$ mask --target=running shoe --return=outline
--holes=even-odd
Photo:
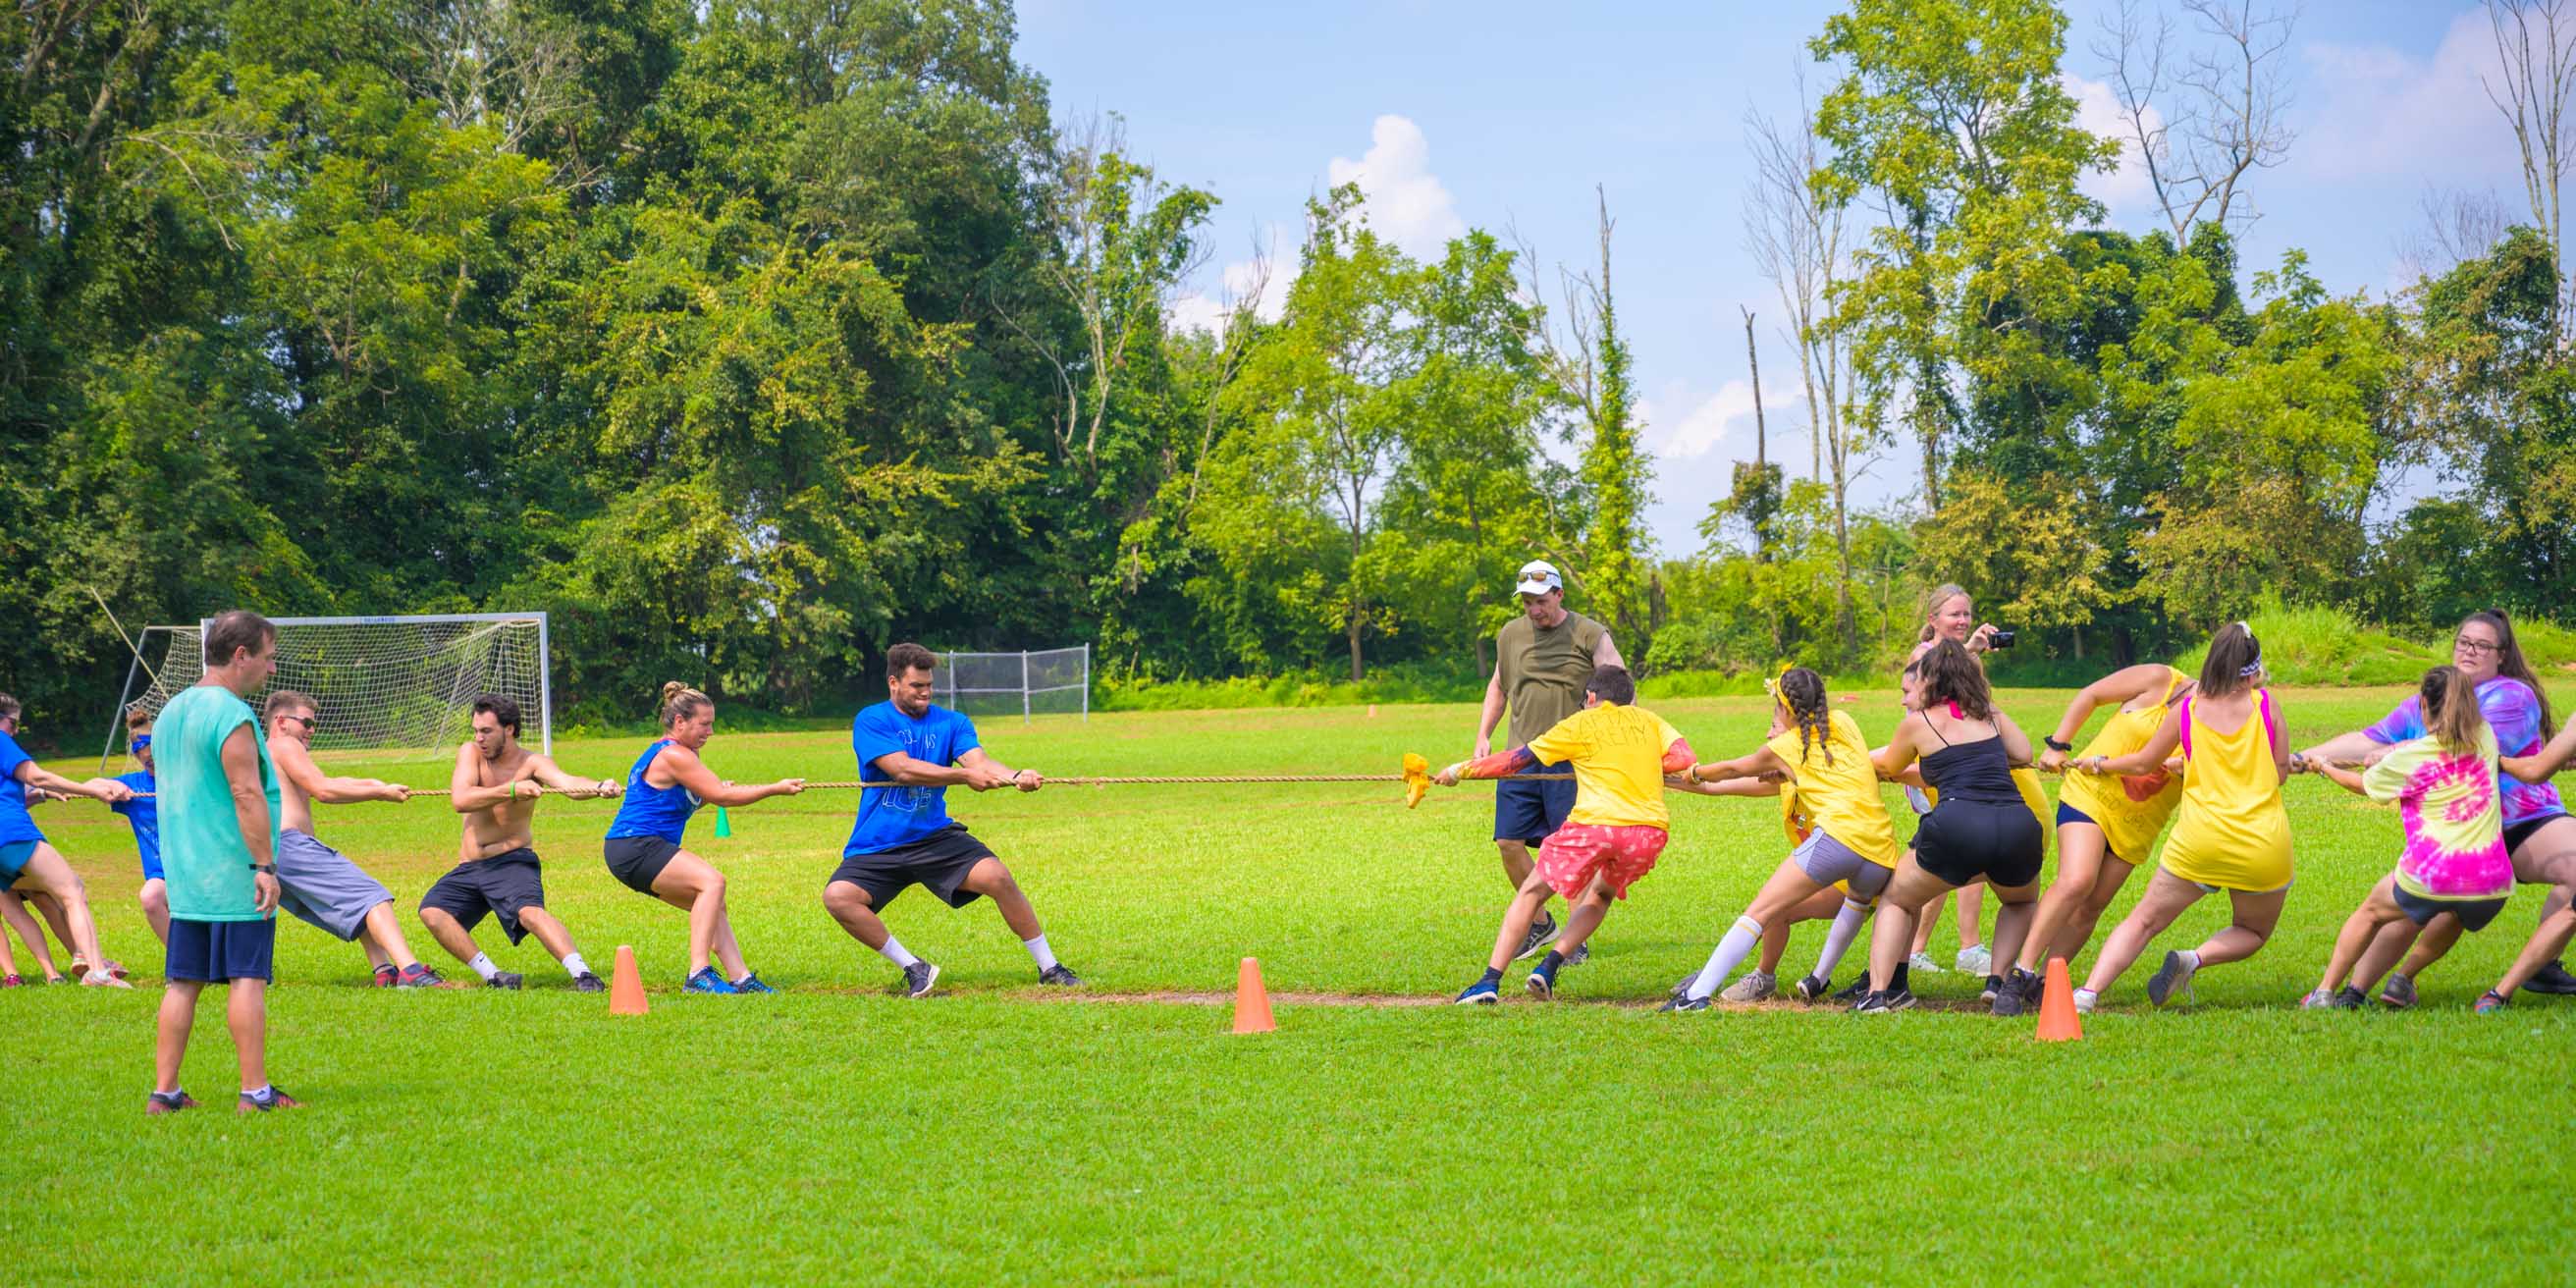
[[[2320,987],[2312,990],[2303,996],[2299,1004],[2302,1009],[2325,1009],[2331,1006],[2336,995],[2335,991]]]
[[[68,976],[60,974],[54,974],[47,977],[45,981],[46,985],[65,985],[70,984],[74,981]]]
[[[581,993],[600,993],[608,990],[608,984],[594,973],[586,971],[572,977],[571,984],[573,991]]]
[[[2366,1007],[2368,1000],[2367,994],[2355,985],[2347,984],[2338,990],[2327,1004],[2330,1009],[2357,1010]]]
[[[2161,1007],[2169,1004],[2179,991],[2186,999],[2190,996],[2190,981],[2198,968],[2196,962],[2187,962],[2183,952],[2179,950],[2169,950],[2160,968],[2148,981],[2147,992],[2152,1004]]]
[[[149,1116],[158,1116],[198,1107],[198,1102],[182,1089],[171,1093],[149,1092],[145,1113]]]
[[[1990,951],[1981,943],[1960,950],[1955,959],[1954,968],[1961,973],[1984,974],[1991,972],[1992,960]]]
[[[1916,999],[1909,989],[1898,988],[1871,992],[1853,1008],[1853,1013],[1863,1015],[1886,1014],[1912,1008],[1916,1003]]]
[[[2540,969],[2523,986],[2526,990],[2549,995],[2576,995],[2576,974],[2571,974],[2562,963],[2554,961]]]
[[[1831,987],[1829,979],[1812,974],[1808,974],[1800,979],[1794,986],[1794,991],[1801,1002],[1812,1004],[1826,997]]]
[[[2492,989],[2483,992],[2473,1005],[2473,1011],[2477,1014],[2491,1014],[2502,1011],[2510,1007],[2510,999]]]
[[[684,984],[684,991],[689,993],[731,995],[736,991],[732,984],[725,980],[711,964],[702,968],[687,978]]]
[[[1460,993],[1452,1002],[1456,1005],[1493,1005],[1498,1003],[1498,990],[1494,981],[1481,979]]]
[[[1569,957],[1566,964],[1571,965],[1580,965],[1588,961],[1591,955],[1591,945],[1588,939]]]
[[[79,978],[82,985],[92,987],[110,987],[130,990],[131,986],[124,980],[104,969],[91,970]]]
[[[1524,960],[1540,952],[1559,938],[1563,927],[1550,915],[1546,920],[1533,923],[1512,960]]]
[[[377,965],[373,970],[373,986],[379,988],[389,988],[395,986],[399,977],[399,970],[389,963]]]
[[[1985,978],[1980,995],[1980,1001],[1990,1004],[1996,1001],[2003,983],[2002,977],[1989,973]]]
[[[2075,988],[2071,995],[2075,1010],[2080,1016],[2093,1013],[2098,999],[2097,994],[2091,990],[2083,988]]]
[[[1672,998],[1684,997],[1695,982],[1700,972],[1694,971],[1687,974],[1674,984],[1668,992],[1668,996]]]
[[[1942,970],[1927,952],[1916,952],[1909,957],[1907,964],[1910,969],[1916,972],[1930,974],[1940,974]]]
[[[262,1096],[247,1091],[239,1094],[236,1113],[245,1114],[265,1112],[281,1109],[300,1108],[300,1102],[281,1090],[271,1085]]]
[[[1068,968],[1059,962],[1041,973],[1039,983],[1043,986],[1067,988],[1082,988],[1085,982]]]
[[[13,974],[0,975],[0,988],[12,988],[24,986],[26,982],[21,975]]]
[[[1769,999],[1777,993],[1777,983],[1775,974],[1756,970],[1740,977],[1718,995],[1720,999],[1732,1003],[1750,1003]]]
[[[778,991],[759,979],[755,971],[747,974],[743,979],[732,982],[733,991],[738,994],[748,995],[767,994],[774,994]]]
[[[438,972],[424,964],[417,963],[396,973],[391,983],[391,987],[409,989],[444,987],[446,982]],[[385,986],[384,972],[378,972],[378,986]]]
[[[1838,1003],[1847,1002],[1856,1002],[1866,997],[1871,990],[1869,973],[1865,970],[1851,985],[1832,996],[1831,1000]]]
[[[520,990],[524,984],[524,976],[516,972],[498,971],[485,981],[485,987],[509,990]]]
[[[2030,1003],[2040,992],[2043,983],[2037,975],[2027,970],[2016,967],[2009,978],[2002,981],[2001,987],[1995,990],[1991,1014],[2002,1017],[2017,1017],[2024,1014]]]
[[[2387,978],[2378,998],[2385,1005],[2393,1009],[2408,1009],[2416,1005],[2419,999],[2416,986],[2409,976],[2393,973]]]
[[[1657,1008],[1659,1013],[1699,1012],[1709,1009],[1711,1004],[1711,998],[1692,998],[1685,992],[1678,992]]]
[[[1543,962],[1540,966],[1532,969],[1525,980],[1526,991],[1535,999],[1541,1001],[1553,1000],[1554,971]]]
[[[904,989],[908,997],[919,998],[929,995],[940,972],[938,967],[925,961],[918,960],[903,968]]]

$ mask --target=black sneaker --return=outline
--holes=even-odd
[[[2000,1017],[2016,1017],[2024,1014],[2029,1004],[2038,994],[2043,985],[2039,977],[2032,972],[2016,967],[2009,978],[1995,991],[1991,1013]]]
[[[2571,974],[2561,962],[2554,961],[2537,971],[2523,987],[2527,991],[2551,995],[2576,995],[2576,974]]]
[[[1659,1013],[1676,1012],[1694,1012],[1710,1009],[1712,998],[1692,998],[1685,992],[1678,992],[1657,1008]]]
[[[929,994],[940,972],[938,967],[925,961],[916,961],[903,969],[905,993],[910,997],[919,998]]]
[[[514,972],[500,971],[485,981],[485,987],[512,990],[520,990],[524,984],[523,975]]]
[[[584,993],[597,993],[607,991],[608,985],[594,973],[586,971],[573,977],[571,983],[573,991]]]
[[[1908,988],[1892,988],[1884,991],[1871,991],[1853,1009],[1854,1014],[1886,1014],[1912,1008],[1917,1000]]]
[[[1591,945],[1589,940],[1580,945],[1566,961],[1566,965],[1580,965],[1586,962],[1591,955]]]
[[[270,1086],[263,1097],[247,1091],[238,1094],[237,1114],[248,1114],[300,1107],[300,1102],[278,1088]]]
[[[1039,984],[1046,986],[1068,988],[1080,988],[1084,986],[1084,981],[1060,962],[1044,970],[1039,977]]]
[[[1830,989],[1829,979],[1812,974],[1808,974],[1800,979],[1793,987],[1795,994],[1802,1003],[1812,1004],[1826,997]]]
[[[1990,974],[1985,977],[1979,1000],[1991,1004],[1997,1000],[2003,984],[2002,976]]]
[[[2366,1007],[2368,999],[2366,993],[2357,986],[2346,984],[2336,992],[2326,1004],[2329,1009],[2359,1010]]]
[[[1868,972],[1864,971],[1851,985],[1832,995],[1830,1000],[1837,1003],[1848,1002],[1856,1003],[1865,998],[1871,991]]]
[[[1515,954],[1513,960],[1524,960],[1542,951],[1560,936],[1562,928],[1557,920],[1550,916],[1546,920],[1533,923]]]

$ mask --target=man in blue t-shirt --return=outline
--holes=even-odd
[[[983,751],[967,716],[931,705],[936,658],[919,644],[901,643],[887,651],[888,701],[862,709],[854,719],[853,742],[862,782],[903,784],[895,787],[863,789],[856,820],[841,863],[827,883],[824,904],[846,931],[903,970],[907,993],[917,998],[929,993],[940,969],[912,955],[891,935],[878,914],[910,885],[922,884],[952,907],[963,907],[979,896],[990,896],[1039,968],[1041,985],[1078,988],[1083,982],[1054,957],[1034,910],[1001,860],[946,813],[944,790],[959,785],[980,792],[1007,786],[1034,793],[1045,781],[1035,770],[1012,770]]]

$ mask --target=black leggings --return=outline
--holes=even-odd
[[[2009,806],[1945,798],[1922,821],[1913,841],[1920,868],[1952,886],[1967,885],[1982,876],[1997,887],[2017,887],[2036,881],[2041,871],[2044,853],[2043,833],[2038,821],[2026,805],[2017,802]]]

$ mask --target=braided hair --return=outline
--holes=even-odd
[[[1825,686],[1821,676],[1811,668],[1795,667],[1782,674],[1774,687],[1775,701],[1790,717],[1800,734],[1800,762],[1804,763],[1811,747],[1823,743],[1826,765],[1833,765],[1833,755],[1830,744],[1830,728]]]

